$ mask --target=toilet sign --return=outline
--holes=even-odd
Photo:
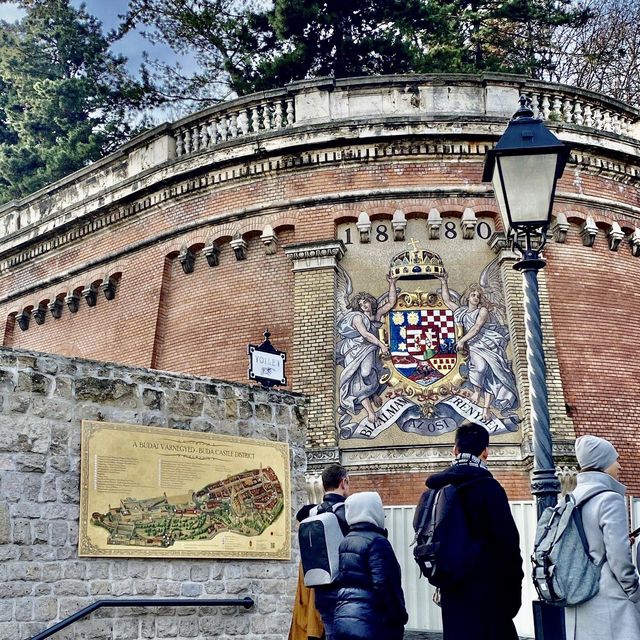
[[[285,367],[286,353],[276,350],[269,340],[270,334],[267,329],[264,333],[265,340],[259,346],[253,345],[248,345],[249,364],[248,375],[250,380],[255,380],[264,386],[269,387],[277,385],[286,385]]]

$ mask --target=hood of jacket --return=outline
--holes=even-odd
[[[381,498],[377,492],[360,492],[350,495],[345,502],[345,515],[347,522],[351,527],[357,524],[364,523],[368,523],[380,528],[384,529],[384,513]]]
[[[488,470],[481,467],[466,465],[453,465],[445,470],[434,474],[428,477],[425,482],[426,486],[430,489],[437,490],[449,484],[458,485],[473,480],[483,478],[489,478],[493,476]]]
[[[624,497],[627,487],[606,473],[599,471],[580,472],[577,477],[577,487],[572,493],[578,502],[590,497],[595,494],[604,490],[614,491]]]

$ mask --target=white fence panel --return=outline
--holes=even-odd
[[[424,578],[419,578],[419,570],[413,558],[413,550],[411,546],[414,536],[412,524],[415,506],[385,507],[385,518],[390,540],[402,569],[402,580],[409,618],[407,630],[442,631],[440,609],[432,601],[433,589]],[[536,525],[536,509],[533,501],[510,502],[512,513],[520,534],[525,579],[523,583],[523,604],[515,622],[520,637],[533,637],[532,601],[537,597],[530,576],[530,557],[532,552]],[[638,505],[638,515],[640,518],[640,499]]]

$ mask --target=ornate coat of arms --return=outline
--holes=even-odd
[[[387,276],[388,291],[377,299],[365,291],[352,296],[351,280],[345,270],[339,269],[338,279],[337,364],[342,367],[339,383],[339,424],[341,438],[373,438],[394,424],[404,431],[426,435],[437,435],[453,430],[465,421],[480,423],[492,433],[515,431],[520,420],[515,411],[518,406],[516,382],[506,351],[509,337],[504,321],[504,302],[498,264],[494,261],[484,269],[479,282],[471,284],[461,296],[449,287],[446,269],[439,255],[416,247],[414,241],[413,248],[396,255],[391,261]],[[398,281],[422,281],[414,291],[402,291],[396,286]],[[436,290],[423,290],[425,280],[428,285],[438,285]]]

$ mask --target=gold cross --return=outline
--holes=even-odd
[[[413,238],[412,237],[409,243],[412,247],[413,252],[418,250],[418,242]]]

